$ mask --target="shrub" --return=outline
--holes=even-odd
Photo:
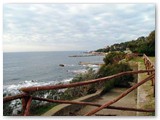
[[[125,57],[125,54],[123,53],[117,53],[113,52],[115,53],[111,53],[107,55],[104,59],[105,64],[101,66],[101,67],[97,73],[97,75],[100,79],[100,77],[104,77],[119,73],[121,72],[130,71],[132,70],[128,64],[127,63],[119,62],[121,60]],[[130,82],[132,82],[134,78],[133,75],[126,75],[121,77],[115,78],[113,79],[105,82],[104,88],[102,94],[107,92],[113,88],[114,87],[130,87],[129,81]],[[117,56],[121,57],[115,61],[115,58],[119,58]],[[110,63],[108,62],[111,61]]]
[[[83,86],[79,86],[72,88],[68,88],[61,97],[71,99],[75,99],[75,98],[83,96],[89,94],[95,93],[97,91],[97,87],[96,84],[90,84],[88,85]],[[81,81],[85,81],[93,79],[95,79],[97,74],[95,72],[92,68],[89,68],[87,72],[82,74],[79,74],[74,77],[70,83],[81,82]]]
[[[108,54],[107,54],[103,60],[105,64],[106,65],[116,63],[123,59],[124,59],[126,54],[123,52],[112,52]]]
[[[99,75],[99,77],[103,77],[112,75],[118,73],[126,71],[130,71],[132,70],[128,64],[124,63],[118,63],[114,64],[105,66],[102,67],[98,73]],[[133,75],[126,75],[116,78],[109,80],[111,81],[106,81],[105,84],[103,91],[103,93],[107,92],[114,87],[130,87],[129,81],[130,82],[132,82],[134,78]]]
[[[90,80],[91,79],[95,79],[96,78],[96,74],[95,71],[91,68],[89,68],[86,73],[77,74],[72,80],[70,83],[78,82],[83,81]]]

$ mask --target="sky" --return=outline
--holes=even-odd
[[[113,44],[127,41],[134,40],[142,36],[147,36],[151,31],[155,30],[155,4],[3,4],[3,52],[15,52],[38,51],[70,51],[74,50],[78,51],[81,50],[86,51],[95,50]]]

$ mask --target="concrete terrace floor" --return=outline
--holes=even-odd
[[[115,98],[119,95],[128,88],[115,88],[113,89],[109,92],[104,95],[93,101],[92,102],[100,104],[103,104]],[[104,109],[100,111],[95,114],[97,116],[136,116],[136,112],[130,111],[118,110],[108,109]],[[136,93],[137,92],[133,91],[126,96],[117,102],[111,105],[115,106],[119,106],[132,107],[136,108]],[[76,116],[81,116],[87,113],[96,108],[98,107],[91,106],[87,105],[89,106],[86,106],[82,109],[74,114],[78,115]]]

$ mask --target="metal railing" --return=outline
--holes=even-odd
[[[151,60],[144,54],[143,57],[146,70],[153,69],[155,69],[155,67]],[[152,78],[151,82],[152,80],[152,84],[154,91],[154,97],[155,95],[155,78],[156,77]],[[152,74],[154,72],[148,72],[148,75]]]
[[[20,94],[13,96],[8,96],[3,98],[3,102],[5,103],[16,99],[20,99],[22,100],[23,114],[25,116],[29,116],[30,114],[30,108],[32,100],[46,101],[48,102],[57,103],[70,104],[89,105],[93,106],[97,106],[97,108],[85,114],[87,116],[92,115],[99,111],[103,109],[107,109],[126,110],[130,111],[147,112],[153,112],[156,110],[146,109],[141,109],[125,107],[110,106],[114,103],[118,101],[125,96],[141,85],[150,80],[154,81],[153,80],[155,77],[155,70],[153,65],[149,59],[145,54],[144,57],[144,61],[146,68],[146,70],[133,71],[129,71],[123,72],[109,76],[101,78],[91,80],[80,82],[72,83],[68,84],[56,85],[38,86],[30,87],[25,87],[20,89],[22,92],[22,94]],[[91,84],[100,82],[104,81],[108,81],[114,78],[115,78],[130,74],[139,74],[142,73],[148,73],[149,75],[149,76],[145,78],[145,79],[138,83],[137,83],[125,91],[124,92],[114,99],[104,104],[103,105],[90,102],[79,102],[64,100],[56,100],[44,98],[36,97],[31,94],[32,93],[36,91],[50,90],[67,88],[79,86]]]
[[[151,69],[155,69],[154,65],[148,57],[144,54],[143,56],[144,62],[146,69],[147,70]],[[152,85],[154,85],[155,84],[155,80],[153,79],[152,81]],[[152,74],[152,72],[148,72],[148,75]]]

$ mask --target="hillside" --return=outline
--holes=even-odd
[[[102,52],[117,51],[125,51],[128,47],[132,52],[137,53],[144,54],[144,53],[149,56],[155,56],[155,30],[153,31],[147,36],[146,37],[142,36],[136,39],[137,40],[132,40],[127,42],[123,42],[118,44],[114,44],[110,46],[105,47],[107,48],[102,48],[95,51],[96,52]]]

